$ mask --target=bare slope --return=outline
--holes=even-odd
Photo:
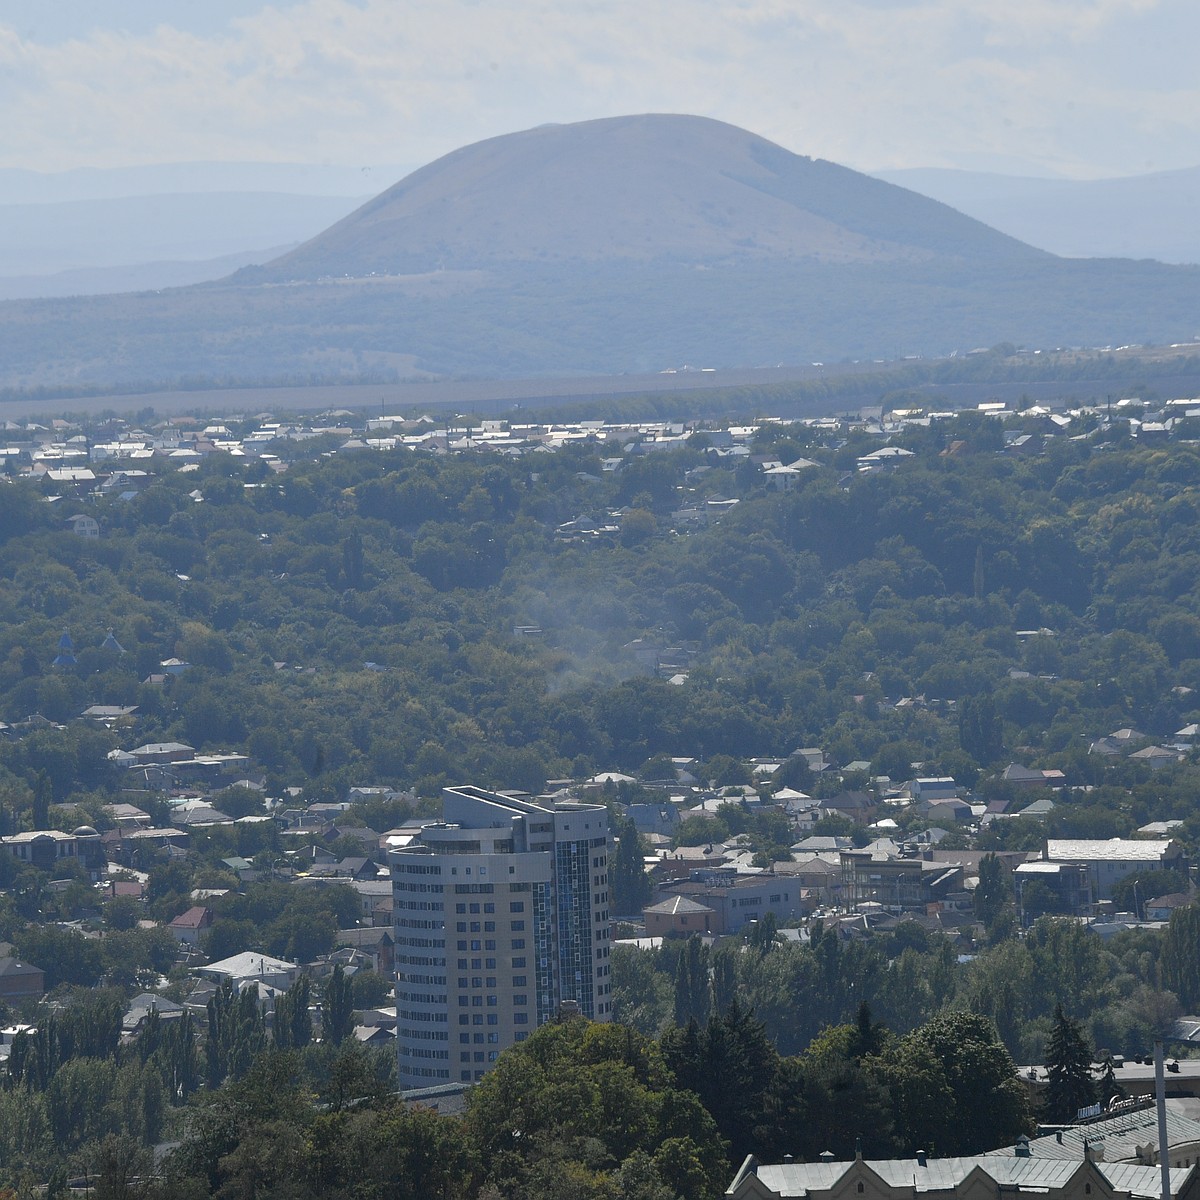
[[[1129,177],[1081,181],[1019,177],[943,169],[913,169],[879,173],[879,177],[945,203],[1027,243],[1061,256],[1147,258],[1174,264],[1200,264],[1200,232],[1195,217],[1200,208],[1200,166]]]
[[[941,258],[1000,261],[1036,258],[1039,253],[937,202],[831,163],[799,156],[744,130],[706,118],[674,115],[642,115],[536,128],[464,147],[413,173],[308,243],[268,265],[259,279],[283,279],[402,274],[427,270],[588,261],[729,263],[767,259],[856,264],[920,262]]]

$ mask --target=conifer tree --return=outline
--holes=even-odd
[[[1077,1113],[1095,1102],[1096,1088],[1091,1073],[1092,1053],[1081,1023],[1066,1016],[1060,1003],[1055,1006],[1053,1029],[1047,1044],[1046,1063],[1049,1080],[1044,1099],[1044,1111],[1050,1121],[1065,1122],[1075,1120]]]

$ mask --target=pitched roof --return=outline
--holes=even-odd
[[[704,914],[712,914],[714,910],[704,905],[689,899],[685,896],[677,895],[644,909],[643,913],[653,913],[657,915]]]

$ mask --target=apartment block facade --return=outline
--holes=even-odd
[[[520,1041],[569,1003],[593,1021],[611,1019],[610,937],[608,865],[611,848],[607,812],[602,805],[568,802],[553,805],[461,785],[443,790],[443,820],[425,826],[409,845],[389,852],[393,894],[399,1081],[401,1089],[479,1080],[504,1048]]]

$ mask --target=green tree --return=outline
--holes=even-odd
[[[1081,1023],[1066,1016],[1060,1003],[1055,1005],[1053,1026],[1046,1048],[1046,1063],[1048,1082],[1044,1098],[1044,1113],[1050,1122],[1072,1122],[1080,1110],[1094,1103],[1096,1098],[1096,1086],[1091,1074],[1092,1052]]]
[[[612,893],[612,911],[619,915],[638,914],[650,900],[652,893],[652,886],[645,870],[640,837],[632,820],[621,817],[613,817],[612,830],[616,840],[616,850],[610,861],[610,881]]]
[[[308,974],[302,973],[284,993],[276,998],[272,1033],[274,1045],[281,1050],[301,1049],[312,1040],[312,1024],[309,1012],[311,985]]]
[[[339,962],[324,985],[321,1004],[323,1039],[338,1047],[353,1030],[353,999],[351,979],[346,976]]]
[[[988,853],[980,860],[979,867],[978,883],[973,896],[976,916],[990,932],[994,926],[1011,899],[1011,891],[1004,870],[998,857],[993,853]]]
[[[708,947],[698,935],[692,935],[684,943],[677,957],[675,977],[675,1022],[677,1026],[685,1026],[692,1020],[699,1022],[707,1020],[710,1008],[709,965],[710,954]]]
[[[1169,921],[1161,953],[1161,967],[1164,986],[1174,992],[1186,1011],[1192,1011],[1192,1007],[1200,1002],[1200,907],[1194,904],[1174,910]]]
[[[969,1012],[945,1012],[908,1036],[916,1045],[928,1049],[941,1066],[953,1101],[937,1142],[941,1154],[968,1155],[1011,1142],[1032,1127],[1028,1101],[1011,1057],[997,1037],[995,1028],[988,1019]]]

